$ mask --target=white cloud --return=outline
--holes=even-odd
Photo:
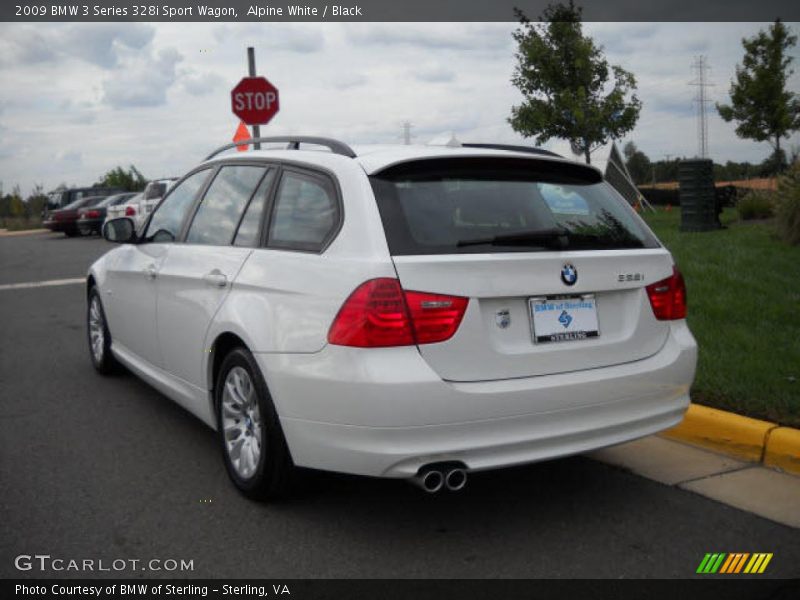
[[[304,24],[281,23],[265,27],[259,24],[225,24],[215,27],[213,36],[218,44],[228,44],[235,40],[240,44],[255,46],[262,49],[302,54],[320,52],[325,44],[325,38],[323,30],[314,24]]]
[[[455,80],[456,74],[451,70],[442,66],[423,66],[416,67],[408,72],[408,76],[422,82],[433,83],[447,83]]]
[[[143,49],[155,36],[155,27],[142,23],[109,23],[87,24],[82,23],[38,26],[25,25],[5,26],[5,34],[0,41],[0,66],[16,65],[25,66],[74,58],[108,69],[115,67],[118,63],[120,52],[126,49]]]
[[[67,168],[74,168],[80,166],[82,162],[82,155],[80,152],[73,150],[61,151],[56,154],[56,160]]]
[[[0,68],[13,65],[32,65],[53,60],[57,52],[36,27],[24,25],[20,25],[15,29],[6,29],[5,34],[0,39]]]
[[[356,73],[344,73],[338,74],[335,77],[331,78],[330,85],[337,90],[346,90],[363,86],[367,84],[369,80],[364,74]]]
[[[509,25],[503,24],[466,23],[450,24],[437,23],[391,24],[354,24],[347,29],[347,38],[353,44],[358,46],[423,48],[429,50],[457,50],[463,52],[488,52],[506,49],[513,43],[508,35]]]
[[[95,25],[77,24],[68,26],[60,35],[56,36],[56,47],[65,54],[108,69],[116,67],[120,59],[120,54],[127,49],[140,50],[149,44],[155,35],[155,30],[153,26],[141,23],[104,23]]]
[[[214,73],[207,72],[203,73],[196,73],[192,71],[181,75],[181,81],[184,88],[189,94],[196,96],[201,96],[206,95],[223,86],[224,82],[221,76]]]
[[[112,72],[102,83],[104,102],[117,109],[158,106],[166,103],[167,92],[177,78],[176,66],[183,58],[175,48],[165,48],[152,55],[137,54],[124,62],[120,68]]]

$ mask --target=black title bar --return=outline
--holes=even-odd
[[[0,21],[23,22],[101,22],[124,21],[180,22],[514,22],[514,8],[519,7],[534,21],[551,0],[361,0],[334,2],[323,0],[302,0],[296,3],[283,0],[227,0],[208,2],[184,0],[92,0],[88,1],[50,0],[13,0],[0,2]],[[658,22],[773,21],[777,18],[787,21],[800,21],[800,2],[793,0],[674,0],[655,2],[624,0],[579,0],[575,3],[582,7],[584,20],[618,22],[631,21]]]

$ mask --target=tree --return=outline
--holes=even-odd
[[[523,93],[524,100],[521,105],[513,107],[509,122],[514,130],[526,137],[534,136],[539,145],[554,137],[568,140],[574,149],[584,156],[587,163],[591,163],[591,152],[611,139],[619,138],[634,128],[642,105],[635,94],[636,84],[634,75],[618,66],[610,66],[603,54],[602,47],[596,46],[591,38],[583,34],[581,22],[582,10],[570,1],[568,5],[552,4],[547,7],[537,23],[531,23],[521,10],[514,9],[521,27],[512,34],[518,45],[517,62],[511,82]]]
[[[19,185],[15,185],[11,194],[0,197],[0,217],[20,217],[25,215],[25,206],[22,199]]]
[[[626,166],[635,184],[640,184],[649,183],[652,179],[654,174],[652,164],[650,160],[644,152],[640,151],[632,141],[624,145],[623,151],[626,161]]]
[[[786,89],[787,80],[794,71],[788,67],[793,59],[787,51],[796,44],[797,38],[778,18],[766,33],[763,29],[756,36],[741,40],[745,51],[742,65],[737,65],[735,79],[730,83],[730,105],[716,105],[719,114],[726,122],[737,121],[736,133],[740,137],[762,142],[767,140],[773,148],[772,163],[777,166],[785,165],[785,155],[780,147],[781,137],[788,137],[794,131],[800,128],[800,97]]]
[[[41,214],[47,203],[47,195],[44,193],[42,184],[36,184],[30,194],[25,200],[26,217],[29,218]]]
[[[132,165],[126,170],[119,166],[107,172],[95,185],[97,186],[121,188],[127,191],[139,191],[143,190],[147,183],[147,179]]]

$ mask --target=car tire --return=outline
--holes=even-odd
[[[90,356],[94,367],[100,374],[107,375],[120,371],[120,365],[111,351],[111,337],[107,323],[98,287],[92,287],[89,292],[87,306],[87,338]]]
[[[217,375],[215,390],[215,403],[217,411],[218,438],[227,472],[236,487],[249,498],[258,500],[279,499],[288,496],[294,468],[286,441],[273,403],[261,371],[250,352],[242,347],[230,351],[222,362]]]

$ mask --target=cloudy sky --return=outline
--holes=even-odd
[[[230,110],[230,89],[246,72],[246,46],[256,46],[258,70],[281,90],[281,111],[261,135],[290,133],[334,136],[353,143],[400,143],[402,121],[413,122],[415,142],[424,143],[439,135],[454,132],[461,141],[522,142],[506,123],[510,108],[522,98],[509,81],[514,67],[513,23],[350,24],[340,23],[281,24],[211,23],[0,24],[0,29],[0,179],[6,192],[18,183],[26,194],[36,182],[50,189],[59,184],[88,185],[114,166],[135,164],[148,178],[180,175],[199,161],[208,151],[230,140],[238,123]],[[585,30],[604,46],[608,60],[635,73],[644,107],[636,129],[628,136],[653,159],[697,153],[691,65],[696,55],[705,54],[711,67],[710,99],[725,101],[735,66],[742,58],[741,37],[752,35],[767,23],[586,23]],[[714,160],[761,161],[770,153],[770,146],[736,138],[733,125],[722,122],[712,108],[709,112],[710,151]],[[800,73],[790,79],[791,90],[800,91]],[[800,145],[797,133],[785,146]]]

